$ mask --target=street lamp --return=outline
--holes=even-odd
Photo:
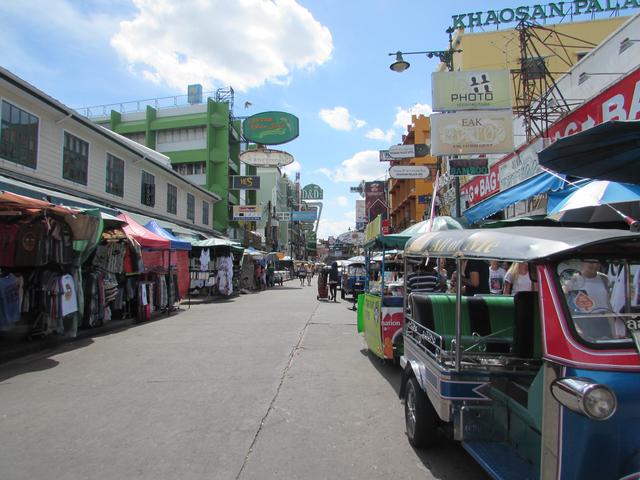
[[[422,51],[416,52],[404,52],[398,51],[394,53],[389,53],[390,56],[395,55],[397,60],[390,65],[390,69],[396,72],[401,73],[410,67],[410,64],[404,60],[403,55],[425,55],[429,58],[437,58],[447,66],[448,71],[454,71],[453,60],[454,53],[461,53],[462,49],[454,49],[452,39],[453,28],[449,27],[446,31],[449,37],[449,48],[446,50]],[[460,186],[459,177],[455,176],[454,179],[456,216],[460,216],[461,207],[460,203]]]

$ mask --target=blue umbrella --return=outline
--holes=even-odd
[[[624,221],[631,223],[629,216],[636,220],[640,219],[640,185],[628,184],[602,180],[595,180],[577,189],[548,212],[548,217],[558,221],[591,223]]]

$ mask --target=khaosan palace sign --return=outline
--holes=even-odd
[[[572,1],[551,2],[547,4],[537,4],[529,6],[518,6],[514,8],[506,8],[499,10],[479,11],[460,14],[452,16],[452,28],[468,28],[524,21],[539,21],[554,18],[561,19],[568,15],[579,15],[612,12],[618,13],[622,10],[634,8],[640,8],[640,0],[576,0]]]

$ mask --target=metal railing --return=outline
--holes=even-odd
[[[163,109],[176,108],[193,105],[195,105],[189,102],[189,95],[178,95],[172,96],[138,100],[76,108],[77,112],[89,118],[102,117],[106,117],[110,116],[112,109],[122,114],[144,112],[147,106],[149,106],[157,110]],[[217,102],[228,102],[230,105],[230,113],[233,109],[234,101],[234,91],[232,87],[225,87],[209,92],[203,92],[202,96],[204,101],[209,98],[213,98]]]

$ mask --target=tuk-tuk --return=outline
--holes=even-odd
[[[347,295],[354,297],[359,293],[363,293],[368,286],[368,277],[366,268],[366,264],[364,262],[360,263],[351,263],[345,267],[342,276],[341,297],[344,301]]]
[[[534,478],[553,479],[621,479],[640,478],[640,366],[640,312],[637,283],[640,278],[640,235],[628,231],[551,227],[512,227],[487,230],[432,232],[411,238],[405,247],[405,284],[412,267],[428,257],[455,259],[457,272],[464,272],[464,261],[489,261],[528,262],[535,291],[518,292],[515,296],[497,295],[464,296],[464,275],[456,275],[455,293],[409,293],[405,298],[404,353],[400,360],[403,371],[400,394],[405,400],[405,418],[408,441],[416,448],[433,446],[444,433],[456,440],[496,479]]]

